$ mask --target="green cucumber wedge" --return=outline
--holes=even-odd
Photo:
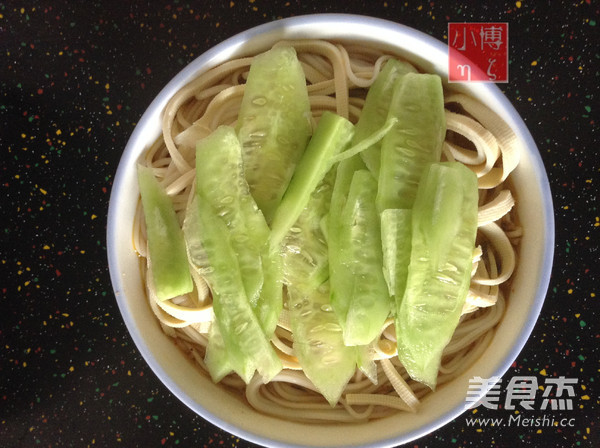
[[[381,142],[381,160],[377,199],[377,205],[380,212],[386,209],[411,209],[414,201],[419,180],[426,164],[440,160],[442,144],[446,131],[442,84],[439,76],[430,74],[407,73],[396,80],[388,114],[397,118],[398,122],[385,136]]]
[[[342,227],[342,213],[346,204],[353,176],[356,170],[367,169],[359,154],[339,162],[335,168],[336,172],[335,181],[332,193],[327,224],[327,235],[329,262],[330,291],[332,304],[343,328],[344,327],[350,301],[349,297],[352,295],[352,272],[342,264],[342,253],[348,249],[344,242],[349,238],[343,233],[348,231]]]
[[[412,213],[412,247],[405,292],[396,314],[396,332],[399,358],[411,377],[435,390],[443,350],[450,340],[457,326],[469,288],[472,265],[472,256],[477,229],[478,189],[476,175],[462,164],[457,162],[443,162],[427,165],[419,185]]]
[[[356,370],[356,356],[355,348],[346,346],[343,339],[342,329],[330,302],[329,286],[327,281],[328,273],[328,249],[322,230],[322,221],[328,210],[331,198],[335,170],[331,170],[320,183],[312,194],[306,207],[284,240],[283,248],[284,267],[290,315],[290,323],[294,338],[294,351],[306,375],[332,406],[336,404],[345,386]]]
[[[227,227],[230,241],[236,255],[248,299],[255,310],[268,338],[274,330],[282,307],[282,294],[281,263],[278,256],[269,252],[268,242],[270,237],[270,230],[262,213],[258,208],[251,194],[244,176],[241,145],[233,128],[228,126],[220,126],[208,136],[197,143],[196,154],[196,190],[216,211]]]
[[[389,108],[396,79],[401,76],[407,73],[415,73],[416,69],[408,63],[394,59],[390,59],[385,64],[375,80],[369,88],[361,114],[355,128],[355,133],[352,144],[354,145],[361,141],[383,126],[388,117]],[[378,142],[362,152],[361,157],[370,171],[378,178],[380,167],[380,160],[381,142]]]
[[[263,286],[257,301],[251,303],[266,336],[270,339],[276,328],[283,306],[283,264],[280,254],[270,251],[267,244],[264,248],[261,255],[261,259],[263,274]]]
[[[310,200],[284,239],[281,252],[284,266],[284,282],[287,286],[296,285],[308,290],[315,290],[329,279],[329,253],[325,235],[323,229],[322,222],[328,211],[335,178],[335,170],[331,169],[321,181],[310,196]]]
[[[159,299],[165,300],[193,291],[193,283],[188,264],[183,233],[171,200],[154,175],[151,168],[138,165],[137,172],[140,191],[146,226],[148,246],[148,256],[153,279],[153,286]]]
[[[183,227],[187,246],[190,263],[206,281],[210,288],[213,296],[213,308],[217,325],[223,339],[222,350],[226,350],[230,367],[247,383],[250,379],[256,369],[265,382],[271,380],[283,367],[269,339],[265,334],[246,294],[237,255],[231,243],[231,236],[227,225],[221,218],[218,212],[204,197],[197,193],[187,209]],[[223,375],[222,362],[215,362],[215,366],[219,367],[218,371],[210,373],[214,378]],[[223,359],[221,354],[216,357]]]
[[[271,249],[277,248],[284,237],[303,211],[310,199],[311,194],[329,170],[331,169],[331,158],[343,151],[350,142],[354,133],[354,127],[350,121],[334,113],[326,111],[321,117],[313,135],[295,171],[283,198],[276,210],[271,225],[272,232],[271,237]]]
[[[220,126],[207,137],[198,141],[196,147],[196,191],[209,202],[226,224],[231,236],[231,241],[237,255],[247,295],[250,301],[256,302],[262,288],[263,278],[261,252],[269,236],[269,229],[264,218],[255,205],[244,177],[241,152],[241,146],[233,128],[226,126]]]
[[[343,330],[345,345],[368,345],[378,336],[383,324],[391,312],[391,300],[383,272],[383,259],[380,228],[380,218],[375,205],[377,182],[368,170],[359,170],[354,173],[342,217],[340,264],[349,273],[351,285],[351,295],[344,297],[337,297],[338,300],[349,301],[349,305],[341,307],[347,309]]]
[[[412,210],[408,209],[386,209],[381,214],[381,231],[383,255],[383,262],[384,274],[389,289],[390,295],[394,296],[397,302],[402,299],[406,285],[406,279],[408,272],[408,267],[410,262],[412,227]]]
[[[357,359],[357,366],[368,379],[374,384],[378,384],[378,370],[376,360],[375,362],[376,356],[375,351],[373,347],[374,344],[378,344],[375,340],[372,344],[359,346],[355,346]]]
[[[233,371],[233,367],[231,362],[217,321],[214,318],[209,331],[209,337],[204,360],[208,371],[212,379],[215,383],[219,383],[222,379]],[[254,370],[250,362],[246,362],[245,365],[237,365],[236,369],[240,376],[247,384],[254,374]]]
[[[293,348],[301,366],[306,375],[332,406],[337,403],[346,385],[356,370],[356,347],[345,346],[342,334],[342,329],[331,306],[328,285],[324,284],[320,287],[311,291],[294,287],[288,288],[288,293],[290,309],[290,320],[294,338]]]
[[[250,68],[236,128],[243,150],[245,174],[253,197],[269,223],[292,177],[294,170],[304,151],[311,133],[310,114],[310,107],[304,72],[294,49],[287,46],[278,46],[256,56],[253,60]]]

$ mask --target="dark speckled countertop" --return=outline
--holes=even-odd
[[[598,136],[599,54],[599,6],[597,1],[555,2],[472,2],[468,4],[431,2],[295,0],[286,1],[238,0],[219,2],[47,1],[36,2],[0,1],[0,194],[2,198],[0,229],[0,447],[252,446],[198,418],[159,382],[136,349],[121,318],[110,283],[105,242],[107,208],[112,182],[121,153],[139,117],[166,82],[197,56],[220,41],[250,27],[282,17],[319,12],[364,13],[408,25],[447,42],[447,22],[508,22],[510,27],[509,82],[499,86],[523,116],[538,146],[551,182],[556,216],[556,256],[548,294],[539,320],[526,347],[504,377],[504,384],[516,376],[534,377],[541,384],[548,378],[577,378],[571,410],[532,410],[526,417],[554,419],[555,424],[499,426],[470,425],[468,417],[509,418],[515,411],[479,409],[466,413],[430,435],[410,443],[409,447],[600,447],[598,294],[598,241],[600,237],[600,213],[597,201],[600,153]]]

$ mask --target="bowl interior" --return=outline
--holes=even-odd
[[[136,256],[132,249],[132,228],[138,193],[134,164],[143,152],[160,133],[161,112],[170,97],[200,72],[231,58],[266,50],[275,42],[282,39],[315,38],[360,42],[385,48],[412,62],[424,71],[437,73],[447,80],[447,47],[432,37],[404,26],[382,20],[348,15],[316,15],[286,19],[260,26],[224,41],[195,60],[168,84],[150,106],[138,124],[124,152],[114,182],[108,214],[108,255],[111,277],[117,301],[126,324],[139,350],[157,376],[177,397],[198,414],[227,431],[259,444],[271,446],[392,446],[407,442],[440,427],[463,412],[469,379],[475,376],[486,378],[503,375],[521,350],[534,325],[542,305],[548,285],[554,244],[552,208],[548,183],[542,162],[534,142],[521,119],[508,101],[493,84],[469,83],[450,86],[477,98],[494,110],[514,129],[523,148],[521,163],[512,175],[518,197],[518,212],[524,228],[520,257],[504,319],[500,323],[490,346],[476,363],[462,375],[425,398],[418,414],[403,413],[377,421],[348,425],[295,423],[261,415],[242,403],[239,397],[229,393],[198,372],[197,368],[178,350],[174,350],[173,342],[164,334],[146,302]]]

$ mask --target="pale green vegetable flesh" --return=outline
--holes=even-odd
[[[352,273],[342,263],[342,252],[345,248],[343,242],[349,238],[342,233],[346,230],[342,226],[342,213],[346,204],[354,172],[361,169],[367,168],[358,154],[337,164],[336,169],[336,176],[332,194],[328,217],[327,233],[328,243],[329,269],[331,293],[331,301],[336,313],[340,318],[342,325],[345,325],[345,320],[350,302],[349,298],[352,294]]]
[[[244,176],[241,146],[233,128],[226,126],[221,126],[208,136],[197,143],[196,154],[196,190],[215,210],[218,215],[226,224],[231,245],[236,254],[247,297],[257,314],[266,334],[270,337],[275,328],[282,306],[282,298],[281,261],[277,255],[269,253],[268,243],[270,236],[270,231],[263,215],[256,205]]]
[[[356,144],[366,138],[382,126],[387,120],[391,100],[395,82],[399,77],[407,73],[413,73],[417,71],[413,66],[406,62],[394,59],[390,59],[385,64],[368,91],[360,117],[355,127],[355,133],[352,144]],[[381,142],[378,142],[362,152],[361,156],[367,167],[376,177],[379,175],[380,167],[380,158]]]
[[[297,283],[310,290],[315,290],[329,279],[329,260],[328,247],[322,227],[323,218],[327,214],[335,178],[335,170],[330,170],[309,197],[309,202],[283,240],[282,244],[281,255],[283,259],[284,283],[289,287]]]
[[[426,164],[440,160],[442,144],[446,133],[443,93],[440,76],[428,74],[407,73],[396,80],[388,115],[398,118],[398,122],[381,141],[381,167],[378,180],[377,206],[380,212],[386,209],[410,209],[414,201],[419,180]]]
[[[263,278],[263,286],[257,301],[251,303],[266,336],[270,338],[276,329],[278,320],[283,306],[282,293],[283,295],[283,266],[281,257],[276,253],[270,251],[267,244],[261,254],[261,260],[264,277]]]
[[[309,203],[284,239],[283,250],[285,278],[287,287],[291,329],[294,335],[294,351],[306,375],[332,406],[336,404],[344,388],[356,369],[356,348],[345,346],[338,318],[331,305],[328,282],[328,266],[327,245],[321,229],[323,219],[329,207],[335,171],[330,171],[320,183],[310,197]]]
[[[331,167],[331,158],[342,151],[350,142],[354,133],[354,127],[350,121],[327,110],[321,117],[313,135],[302,157],[295,170],[290,183],[281,202],[277,208],[271,224],[272,233],[271,238],[271,248],[277,248],[285,235],[296,221],[309,201],[311,194]]]
[[[218,381],[231,371],[236,372],[245,382],[249,382],[257,369],[264,380],[271,379],[282,367],[270,340],[282,307],[282,284],[280,258],[267,250],[270,231],[262,214],[251,195],[244,176],[241,146],[233,128],[222,126],[198,142],[196,152],[196,189],[194,197],[186,212],[184,231],[189,258],[192,265],[206,280],[212,292],[215,317],[211,330],[211,338],[207,348],[206,363],[213,380]]]
[[[137,174],[146,225],[148,253],[153,280],[153,285],[158,299],[165,300],[191,292],[193,288],[193,283],[188,264],[183,234],[171,200],[154,175],[152,169],[138,164]]]
[[[198,141],[196,148],[196,189],[215,209],[218,214],[225,221],[230,233],[230,238],[238,259],[245,287],[249,300],[256,301],[262,287],[263,277],[261,258],[261,252],[270,232],[264,218],[253,201],[244,177],[240,144],[233,128],[222,125],[205,138]]]
[[[306,375],[332,406],[337,403],[346,385],[356,370],[356,348],[345,345],[338,319],[331,306],[328,287],[325,283],[321,288],[311,291],[294,288],[288,289],[291,325],[294,336],[293,348],[302,368]]]
[[[391,301],[383,272],[383,259],[380,229],[380,221],[375,204],[377,182],[368,170],[359,170],[354,173],[341,219],[339,267],[347,271],[350,283],[350,295],[334,295],[336,301],[347,301],[347,305],[333,305],[347,310],[345,315],[339,315],[344,331],[344,340],[347,345],[366,345],[372,342],[378,335],[391,310]]]
[[[386,209],[381,214],[381,231],[383,255],[383,268],[390,295],[394,296],[396,300],[396,308],[404,294],[411,251],[412,221],[412,210],[408,209]]]
[[[245,382],[249,382],[256,369],[265,381],[271,380],[282,368],[281,362],[263,330],[246,294],[237,255],[231,243],[231,236],[226,222],[221,219],[213,206],[201,194],[196,194],[187,211],[184,227],[189,256],[193,265],[205,279],[211,290],[213,297],[213,307],[219,332],[223,340],[223,344],[216,344],[211,348],[227,352],[216,354],[217,362],[207,364],[216,368],[211,374],[214,378],[222,377],[225,370],[223,366],[227,360],[230,366]]]
[[[357,359],[357,366],[368,379],[374,384],[378,384],[378,369],[376,361],[375,352],[373,345],[378,343],[375,341],[368,345],[355,346]]]
[[[469,288],[472,263],[472,255],[477,229],[478,189],[476,175],[465,166],[457,162],[430,163],[426,168],[419,185],[412,213],[412,234],[411,255],[405,292],[396,314],[396,331],[399,358],[412,378],[435,389],[443,350],[450,340],[457,326]]]
[[[272,49],[255,57],[250,68],[236,128],[243,150],[245,175],[253,197],[269,223],[292,177],[294,170],[304,151],[311,133],[310,108],[305,76],[295,51],[292,47],[283,46]]]
[[[254,371],[252,367],[252,363],[247,361],[234,366],[229,357],[227,349],[217,321],[214,318],[209,331],[209,339],[206,350],[204,361],[211,377],[214,382],[219,382],[226,376],[233,372],[235,367],[236,373],[247,383],[252,378]]]

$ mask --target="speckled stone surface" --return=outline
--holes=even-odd
[[[508,419],[516,411],[476,408],[427,436],[410,443],[409,447],[600,447],[598,390],[600,326],[598,322],[598,241],[600,237],[600,212],[597,207],[600,156],[597,119],[599,87],[599,2],[527,2],[463,3],[372,1],[295,1],[237,0],[222,2],[47,1],[39,2],[0,2],[0,231],[0,447],[226,446],[245,447],[252,445],[213,426],[191,412],[159,382],[136,349],[119,314],[109,277],[105,238],[107,208],[112,182],[121,153],[139,117],[166,82],[197,56],[220,41],[250,27],[279,18],[318,12],[362,13],[403,23],[447,42],[447,22],[508,22],[510,26],[509,82],[499,86],[522,115],[539,147],[552,187],[556,221],[556,257],[546,302],[531,338],[503,379],[504,385],[517,376],[535,377],[541,385],[547,377],[576,378],[572,410],[523,411],[528,418],[553,418],[558,425],[469,425],[468,417]]]

